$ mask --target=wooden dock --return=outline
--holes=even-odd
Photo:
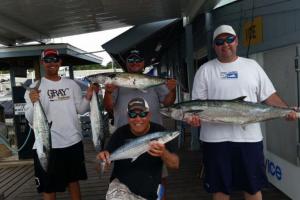
[[[211,200],[211,195],[204,191],[202,185],[202,180],[200,179],[201,159],[201,153],[196,151],[190,151],[185,147],[179,151],[181,162],[179,170],[170,170],[169,173],[167,189],[167,200]],[[33,172],[33,165],[29,163],[20,165],[2,166],[0,162],[0,200],[42,200],[42,195],[37,193],[36,191]],[[109,171],[105,173],[103,177],[99,179],[98,174],[95,169],[96,165],[95,153],[91,141],[87,139],[84,140],[85,148],[86,163],[88,174],[88,181],[80,181],[82,197],[83,200],[104,200],[106,191],[108,187]],[[267,189],[263,190],[263,200],[291,200],[271,185]],[[70,199],[67,191],[64,193],[58,193],[57,198],[59,200],[65,200]],[[235,193],[232,198],[232,200],[239,200],[243,199],[243,195],[240,193]]]

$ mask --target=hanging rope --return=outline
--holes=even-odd
[[[1,134],[0,135],[0,142],[2,143],[10,150],[15,154],[21,151],[26,145],[30,137],[32,131],[31,131],[32,129],[30,128],[29,132],[26,139],[20,148],[18,149],[11,147],[11,145],[10,145],[8,140]]]

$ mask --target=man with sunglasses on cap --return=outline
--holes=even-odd
[[[41,55],[41,63],[44,67],[45,71],[45,76],[38,81],[32,84],[31,88],[36,88],[26,92],[24,97],[26,101],[25,111],[25,115],[30,124],[33,124],[33,103],[40,100],[48,121],[52,123],[50,128],[52,145],[50,153],[50,159],[47,173],[41,166],[35,150],[34,153],[34,160],[35,178],[38,192],[43,194],[43,200],[56,200],[56,192],[64,192],[67,186],[72,200],[81,200],[79,180],[83,180],[87,179],[87,175],[84,160],[84,155],[80,123],[77,115],[86,113],[89,108],[89,102],[93,93],[93,87],[89,87],[84,98],[82,98],[82,93],[80,88],[76,82],[70,79],[59,76],[58,71],[62,61],[57,49],[45,49]]]
[[[163,162],[167,167],[177,169],[179,166],[179,158],[174,152],[176,145],[174,140],[166,144],[163,144],[153,140],[150,144],[150,148],[148,152],[141,155],[134,161],[127,159],[114,161],[114,167],[112,172],[110,181],[111,181],[106,197],[108,200],[117,198],[126,200],[129,199],[139,199],[156,200],[158,187],[161,181],[162,166]],[[151,122],[152,113],[150,111],[147,101],[142,98],[135,98],[129,101],[127,109],[127,124],[117,129],[112,136],[105,150],[99,153],[97,157],[108,164],[108,159],[111,153],[115,151],[119,147],[141,136],[160,131],[164,131],[164,129],[161,125]]]
[[[259,123],[248,124],[245,128],[239,125],[225,124],[219,124],[203,122],[197,116],[189,118],[188,123],[194,126],[201,126],[201,130],[200,139],[203,143],[203,159],[205,172],[204,187],[209,193],[213,193],[213,200],[229,200],[231,194],[234,189],[244,191],[244,196],[246,200],[262,200],[261,189],[267,182],[264,165],[263,146],[263,139]],[[213,99],[228,100],[240,97],[245,96],[245,101],[256,102],[262,102],[267,104],[276,106],[287,107],[287,104],[278,96],[274,87],[267,75],[257,62],[253,60],[237,56],[238,38],[233,28],[228,25],[221,25],[215,29],[213,36],[213,45],[217,58],[210,61],[202,65],[195,75],[192,96],[193,99]],[[296,112],[290,112],[287,117],[288,120],[296,120]]]

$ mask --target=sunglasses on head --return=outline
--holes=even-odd
[[[233,35],[229,36],[228,36],[225,38],[224,39],[218,38],[214,40],[215,45],[218,46],[224,45],[225,41],[227,44],[230,44],[234,42],[236,38],[236,36],[231,36]]]
[[[129,63],[138,63],[143,62],[143,59],[138,57],[131,57],[133,58],[128,58],[127,61]]]
[[[60,58],[56,56],[52,56],[54,57],[47,57],[43,58],[43,61],[46,63],[51,63],[51,62],[55,63],[59,62]]]
[[[147,116],[148,114],[149,113],[145,111],[141,112],[137,112],[129,111],[128,114],[129,118],[136,118],[138,116],[141,118],[143,118]]]

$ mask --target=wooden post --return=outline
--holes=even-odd
[[[41,76],[40,62],[39,59],[35,59],[37,60],[34,60],[33,65],[35,73],[35,80],[37,80],[41,79],[42,74]]]

